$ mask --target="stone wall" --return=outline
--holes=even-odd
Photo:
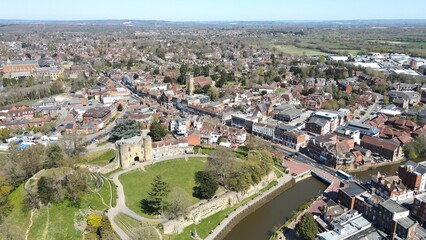
[[[170,234],[181,233],[185,227],[195,223],[198,223],[202,220],[220,211],[233,206],[239,203],[245,199],[257,193],[271,182],[275,180],[277,175],[272,171],[259,182],[258,184],[254,185],[244,192],[238,192],[228,191],[218,195],[211,199],[207,201],[203,201],[193,206],[189,213],[184,217],[174,220],[170,220],[164,223],[163,224],[164,234]]]

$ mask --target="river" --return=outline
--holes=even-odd
[[[374,176],[378,174],[376,173],[379,172],[382,174],[385,174],[389,176],[391,175],[395,175],[395,174],[397,171],[399,166],[405,163],[406,162],[400,162],[402,163],[398,163],[390,165],[374,168],[370,169],[360,172],[353,173],[350,175],[353,175],[355,179],[361,180],[361,181],[365,182],[371,179],[369,178],[374,175]],[[421,162],[426,160],[426,159],[422,158],[423,159],[412,160],[415,162]]]
[[[291,215],[293,211],[298,209],[303,204],[315,197],[327,187],[325,184],[314,178],[309,178],[295,184],[295,185],[267,203],[242,220],[225,236],[224,240],[234,240],[245,239],[249,240],[253,239],[257,240],[268,239],[272,234],[272,228],[281,226]]]
[[[316,196],[326,188],[326,185],[314,178],[309,178],[297,183],[293,187],[289,189],[270,201],[242,220],[225,236],[225,240],[247,239],[248,240],[254,239],[258,240],[269,239],[272,233],[272,229],[275,227],[280,226],[290,217],[292,212],[298,209],[298,207]],[[355,178],[365,182],[369,180],[371,176],[376,175],[378,171],[383,174],[391,175],[395,174],[402,163],[396,163],[398,164],[389,165],[370,169],[352,174]],[[416,162],[424,161],[426,159],[420,159]]]

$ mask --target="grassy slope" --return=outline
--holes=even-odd
[[[9,196],[9,200],[13,205],[14,207],[12,212],[5,221],[8,231],[13,239],[23,239],[24,237],[25,231],[28,227],[30,223],[30,211],[23,210],[23,206],[25,194],[24,188],[22,184]],[[3,239],[5,238],[5,232],[6,232],[3,228],[0,232],[0,238]]]
[[[148,192],[151,188],[151,183],[156,175],[161,175],[164,181],[170,185],[170,189],[177,187],[184,189],[188,194],[192,196],[193,190],[195,183],[194,176],[195,172],[203,170],[206,162],[204,158],[189,158],[188,162],[183,159],[171,160],[154,164],[146,167],[145,171],[137,170],[121,175],[119,179],[123,185],[126,198],[126,204],[129,208],[142,216],[148,217],[152,217],[142,212],[140,205],[140,201],[148,196]],[[194,204],[200,200],[193,197],[192,199]]]
[[[138,221],[125,215],[125,214],[120,213],[114,218],[119,227],[122,228],[128,235],[131,239],[137,239],[138,237],[138,231],[140,231],[145,228],[146,232],[149,228],[151,232],[155,233],[155,231],[153,228],[157,225],[152,223],[150,224],[152,225],[145,223],[145,224]],[[156,233],[153,237],[152,235],[150,240],[155,240],[160,239]]]
[[[102,202],[99,196],[92,192],[90,192],[85,194],[79,208],[71,206],[67,201],[53,204],[49,207],[49,211],[46,206],[41,208],[33,215],[33,224],[29,232],[29,239],[81,239],[83,234],[74,228],[74,216],[81,209],[89,209],[102,211],[108,209]],[[23,203],[25,196],[25,192],[21,184],[10,196],[10,200],[14,206],[13,212],[8,217],[5,221],[6,222],[10,233],[14,239],[24,239],[26,230],[30,223],[30,211],[23,211]],[[106,184],[100,189],[99,193],[104,199],[105,202],[108,206],[110,199],[109,186]],[[0,239],[6,238],[3,234],[4,231],[2,227],[0,230]],[[114,184],[113,186],[113,203],[116,197]]]
[[[84,156],[84,160],[85,158],[89,164],[100,166],[104,166],[106,165],[114,159],[116,155],[115,151],[110,149],[111,150],[104,150],[97,152],[91,153]]]
[[[74,216],[78,209],[69,205],[68,202],[63,202],[61,203],[54,204],[49,207],[49,209],[46,207],[42,207],[39,212],[33,220],[34,220],[33,226],[31,228],[29,234],[29,239],[80,239],[82,236],[81,232],[80,232],[74,228]]]

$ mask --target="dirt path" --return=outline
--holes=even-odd
[[[28,239],[29,232],[32,226],[33,222],[33,216],[37,210],[35,209],[33,209],[31,210],[30,223],[26,231],[25,240],[29,240]]]
[[[108,182],[109,187],[110,191],[110,196],[109,207],[112,208],[113,196],[113,194],[112,185],[110,181],[104,177],[104,180]]]
[[[50,219],[50,213],[49,209],[50,207],[50,203],[47,207],[47,218],[45,228],[42,235],[42,239],[48,239],[48,235],[49,229],[48,231]]]

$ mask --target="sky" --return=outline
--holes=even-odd
[[[302,0],[208,0],[83,0],[3,0],[0,5],[1,11],[0,19],[41,20],[81,20],[114,19],[155,20],[182,21],[255,21],[270,20],[274,21],[281,20],[347,20],[370,19],[426,19],[426,0]]]

